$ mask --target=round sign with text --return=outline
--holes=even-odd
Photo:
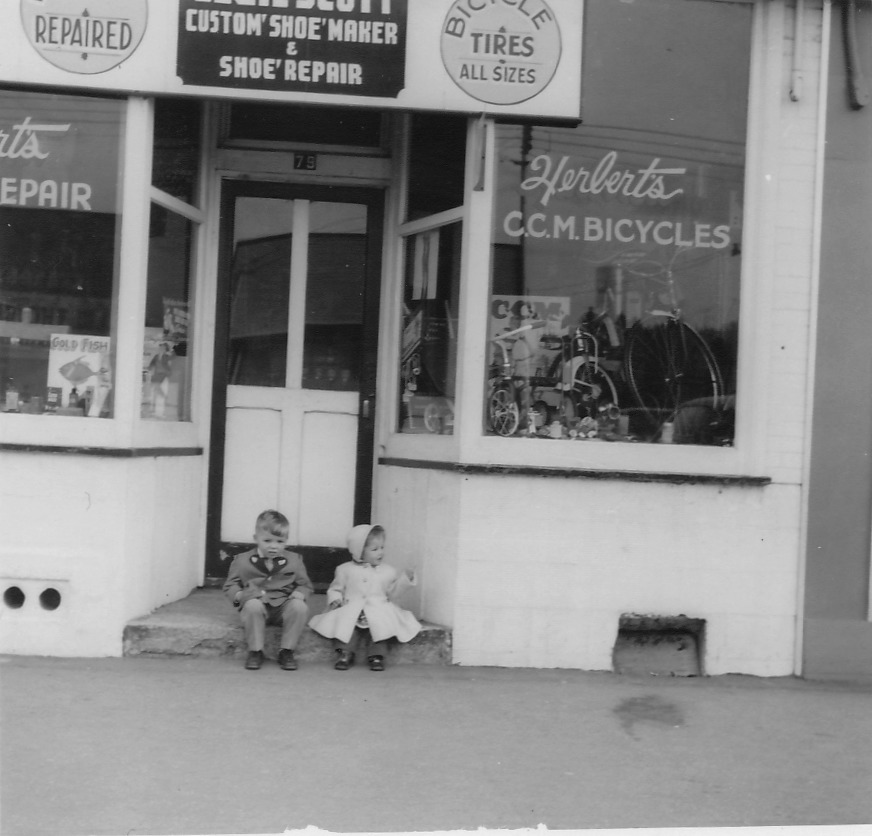
[[[21,16],[25,32],[31,44],[41,56],[58,68],[80,74],[92,74],[104,72],[117,66],[136,50],[144,34],[147,20],[147,0],[21,0]]]
[[[538,95],[551,81],[559,63],[561,52],[560,30],[553,13],[544,0],[455,0],[446,16],[441,33],[441,51],[443,63],[452,80],[466,93],[482,102],[501,105],[517,104]]]

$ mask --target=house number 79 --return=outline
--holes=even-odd
[[[298,153],[294,152],[294,170],[300,170],[313,171],[317,169],[317,155],[313,153]]]

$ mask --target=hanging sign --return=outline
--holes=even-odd
[[[61,69],[78,74],[97,74],[116,67],[136,50],[145,32],[147,20],[147,0],[21,0],[21,18],[27,38],[36,51],[50,63]]]
[[[396,97],[405,85],[406,0],[297,0],[293,5],[287,2],[231,3],[226,0],[179,0],[177,71],[184,85],[356,95],[375,97]]]
[[[503,105],[517,104],[535,96],[547,87],[553,77],[561,58],[561,43],[560,30],[555,15],[544,0],[492,0],[486,3],[479,0],[455,0],[445,18],[441,38],[442,61],[449,76],[466,93],[482,102]]]

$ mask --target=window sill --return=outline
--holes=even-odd
[[[440,470],[469,475],[497,475],[531,477],[587,479],[676,484],[710,484],[752,487],[763,487],[771,483],[771,477],[743,475],[659,472],[561,467],[543,467],[527,465],[511,465],[479,464],[390,457],[380,457],[377,463],[382,466]]]
[[[186,457],[202,456],[204,452],[202,447],[110,447],[76,446],[32,444],[0,443],[0,452],[39,453],[91,456],[111,458]]]

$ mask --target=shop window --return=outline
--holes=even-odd
[[[423,113],[410,116],[406,205],[407,222],[401,229],[405,254],[399,384],[400,388],[398,431],[405,433],[453,434],[461,253],[463,234],[464,175],[467,122],[465,117]]]
[[[141,417],[155,420],[190,421],[191,364],[189,323],[191,316],[191,268],[195,226],[190,220],[153,202],[150,226],[144,350],[143,355],[143,389]]]
[[[0,91],[0,147],[2,159],[0,202],[0,411],[82,417],[111,417],[113,413],[114,351],[114,310],[118,283],[119,161],[125,105],[123,101],[18,91]]]
[[[464,173],[467,121],[465,117],[422,113],[411,116],[409,151],[409,181],[407,195],[407,220],[418,219],[463,205],[464,189]]]
[[[153,197],[150,216],[142,377],[141,417],[149,420],[189,421],[191,393],[190,323],[193,315],[192,283],[194,272],[193,257],[200,216],[194,205],[198,182],[200,121],[200,103],[184,100],[157,100],[155,104],[152,171]]]
[[[188,204],[194,204],[198,179],[201,109],[199,101],[184,99],[157,99],[154,105],[154,134],[152,184],[162,191]]]
[[[587,0],[581,125],[577,128],[498,124],[489,333],[489,372],[485,394],[484,432],[504,436],[720,445],[733,443],[741,268],[742,219],[752,8],[749,4],[660,0],[631,4]]]
[[[457,335],[462,224],[456,222],[420,232],[406,237],[406,258],[403,303],[403,326],[401,353],[400,432],[452,434],[454,425],[454,392],[457,356]]]

